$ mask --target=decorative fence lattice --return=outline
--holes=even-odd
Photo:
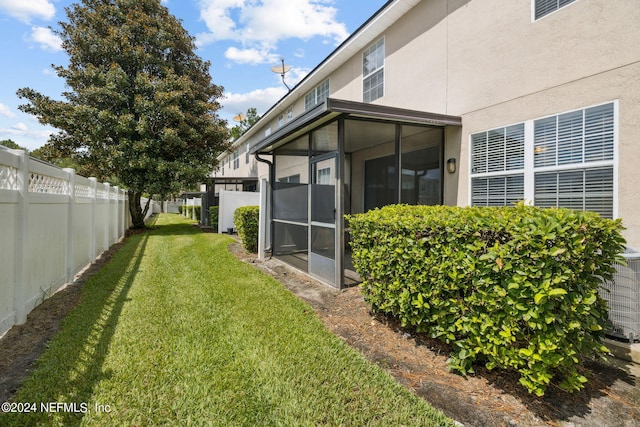
[[[0,164],[0,189],[13,190],[18,190],[18,169],[14,167],[9,166]]]
[[[29,182],[29,192],[36,193],[42,193],[62,195],[70,195],[70,186],[68,181],[63,180],[63,179],[36,173],[30,173]]]

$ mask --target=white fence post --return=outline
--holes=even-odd
[[[111,204],[110,197],[111,191],[109,183],[103,183],[104,187],[105,187],[104,191],[105,203],[104,202],[105,209],[104,236],[104,243],[103,243],[105,250],[109,248],[110,222]]]
[[[74,272],[74,235],[73,231],[75,200],[76,202],[75,185],[75,170],[71,168],[65,168],[63,169],[68,175],[68,198],[67,221],[67,230],[66,237],[67,241],[66,262],[66,271],[67,277],[66,282],[69,283],[73,282]]]
[[[89,177],[91,190],[90,195],[92,200],[91,201],[90,236],[90,258],[92,263],[94,264],[97,257],[97,250],[96,227],[96,222],[97,186],[97,178],[93,177]]]
[[[14,297],[15,324],[19,325],[26,323],[27,317],[25,286],[26,271],[27,267],[25,260],[27,255],[27,250],[26,246],[29,231],[28,226],[29,180],[29,157],[25,151],[21,150],[9,150],[20,158],[20,168],[18,172],[18,202],[16,205],[16,230],[15,243],[16,247],[15,256],[15,274]]]

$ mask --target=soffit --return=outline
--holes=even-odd
[[[350,118],[356,118],[374,120],[380,120],[390,122],[422,125],[438,127],[451,126],[462,126],[461,117],[378,105],[365,103],[328,98],[327,100],[261,140],[251,149],[251,153],[272,154],[275,149],[282,146],[308,132],[341,115]]]

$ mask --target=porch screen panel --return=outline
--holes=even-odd
[[[401,143],[402,147],[401,164],[401,188],[400,203],[426,205],[433,205],[442,204],[442,155],[441,148],[444,139],[443,130],[439,128],[432,128],[413,126],[403,126]]]
[[[308,220],[309,216],[308,201],[309,182],[308,157],[309,140],[306,135],[284,146],[277,151],[274,157],[275,179],[273,186],[273,219],[274,223],[273,250],[274,255],[304,271],[308,270]]]
[[[388,205],[397,203],[398,199],[397,190],[397,179],[396,156],[392,155],[370,160],[365,162],[365,212],[372,209]]]
[[[308,271],[308,227],[296,224],[274,221],[274,231],[273,248],[274,256],[282,258],[290,264],[304,271]]]
[[[274,185],[273,200],[274,214],[274,219],[306,223],[308,216],[308,197],[307,184],[299,184],[283,182],[276,182]]]

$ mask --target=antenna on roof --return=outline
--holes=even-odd
[[[291,88],[286,84],[285,79],[285,74],[291,70],[291,66],[289,65],[285,65],[285,63],[284,58],[281,58],[281,65],[278,65],[271,67],[271,71],[275,73],[280,74],[283,84],[287,87],[288,91],[291,91]]]

